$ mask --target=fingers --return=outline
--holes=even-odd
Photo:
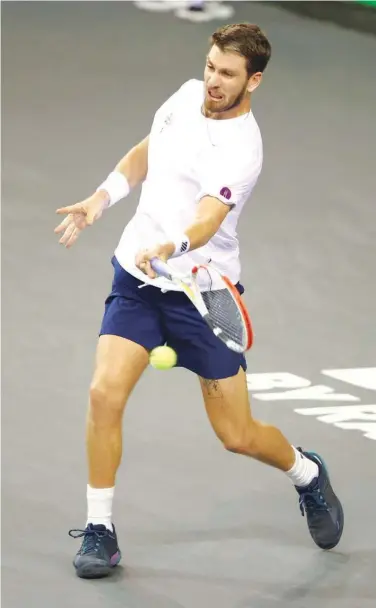
[[[145,261],[147,262],[144,262],[144,271],[147,276],[153,279],[157,277],[157,275],[155,271],[153,270],[149,261]]]
[[[80,211],[80,208],[74,206],[70,207],[62,208],[67,210],[75,208],[74,212],[69,213],[65,219],[54,229],[54,234],[60,234],[64,232],[62,239],[58,242],[65,244],[75,228],[78,230],[78,233],[82,231],[88,224],[86,214]],[[61,210],[57,210],[57,214],[58,212]],[[90,222],[93,223],[93,220]]]
[[[85,206],[80,203],[78,203],[73,205],[65,207],[60,208],[56,210],[56,213],[59,214],[81,213],[85,214],[86,216],[86,211]]]
[[[62,232],[66,229],[69,224],[74,223],[71,216],[67,216],[54,230],[55,233],[58,234]]]
[[[80,227],[77,226],[74,220],[71,215],[64,219],[62,223],[53,231],[58,234],[64,231],[64,232],[59,241],[59,243],[63,245],[67,248],[69,248],[74,244],[78,237],[81,231]]]
[[[155,256],[153,253],[147,250],[140,252],[136,257],[136,262],[135,260],[136,265],[144,274],[153,279],[156,278],[157,275],[150,265],[150,259]]]
[[[60,215],[67,214],[67,216],[54,230],[55,234],[63,235],[58,242],[68,248],[70,248],[75,242],[79,236],[82,230],[91,225],[100,217],[103,211],[103,201],[99,200],[97,201],[88,199],[85,201],[57,209],[56,213]]]
[[[144,274],[153,279],[157,277],[157,275],[153,269],[152,268],[149,261],[142,261],[138,266],[139,268]]]
[[[140,251],[136,256],[135,262],[137,267],[149,277],[155,279],[158,275],[153,269],[150,262],[153,258],[157,258],[164,262],[166,262],[172,254],[171,249],[171,244],[165,245],[160,245],[154,248],[146,250]]]
[[[72,221],[66,228],[64,233],[61,238],[60,237],[59,243],[66,246],[67,247],[72,237],[77,229],[74,223]]]
[[[81,231],[76,227],[74,227],[74,229],[70,237],[67,241],[65,246],[68,248],[72,247],[74,243],[75,243],[79,236]]]

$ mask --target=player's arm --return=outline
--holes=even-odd
[[[193,222],[185,229],[183,234],[176,235],[170,240],[159,245],[154,249],[140,252],[136,257],[136,266],[151,278],[155,278],[156,274],[150,265],[149,260],[156,256],[165,261],[171,257],[178,255],[182,255],[185,251],[197,249],[205,245],[216,234],[225,218],[232,208],[232,205],[226,204],[217,198],[209,195],[202,197],[198,204],[195,218]]]
[[[111,206],[126,196],[131,190],[145,179],[148,169],[148,157],[149,135],[136,145],[119,161],[114,169],[103,183],[96,189],[99,196],[103,197],[104,202],[107,206]]]
[[[131,189],[135,187],[145,179],[148,169],[148,158],[149,136],[148,135],[128,152],[118,163],[115,168],[115,170],[123,173],[127,179]]]
[[[54,232],[61,235],[59,243],[68,248],[74,244],[82,230],[100,218],[104,210],[127,196],[132,188],[145,179],[148,169],[148,156],[149,136],[148,136],[129,151],[117,164],[115,168],[93,194],[84,200],[73,205],[57,209],[56,213],[60,215],[66,215],[65,219],[55,228]]]
[[[204,246],[215,236],[227,216],[235,206],[241,205],[248,196],[253,183],[257,178],[258,170],[254,170],[251,163],[244,167],[238,165],[229,169],[224,162],[223,166],[219,164],[202,177],[200,199],[197,205],[195,217],[192,223],[185,227],[182,234],[169,235],[170,241],[164,245],[168,257],[174,257]],[[229,185],[223,188],[223,183],[227,183]]]
[[[194,220],[184,231],[182,238],[187,237],[189,244],[189,249],[194,250],[206,245],[218,231],[225,218],[231,210],[232,205],[226,204],[214,196],[206,195],[199,202],[197,208],[196,216]],[[168,244],[172,256],[178,244],[176,240]]]
[[[260,170],[260,159],[256,149],[254,154],[243,156],[235,162],[233,157],[229,157],[226,153],[221,159],[217,156],[210,159],[205,165],[200,168],[200,178],[201,187],[194,221],[184,228],[181,234],[169,234],[167,241],[150,250],[140,251],[136,258],[136,266],[153,279],[156,276],[150,265],[150,260],[155,256],[165,261],[172,257],[176,257],[206,245],[220,229],[222,223],[233,208],[244,203],[257,180]]]
[[[217,198],[212,196],[205,196],[200,201],[198,205],[195,220],[185,231],[185,233],[189,239],[190,243],[190,249],[193,250],[203,246],[208,243],[217,232],[228,214],[231,210],[232,206],[224,203]]]
[[[201,168],[200,182],[201,186],[200,197],[194,221],[184,229],[184,235],[173,235],[174,247],[172,255],[176,256],[190,250],[194,250],[204,246],[211,240],[218,231],[229,213],[238,206],[243,204],[248,197],[252,188],[258,177],[260,170],[259,156],[256,149],[254,154],[236,159],[229,155],[228,150],[220,156],[214,156],[205,164]],[[182,248],[179,254],[179,242],[180,238],[182,242]],[[184,237],[188,243],[185,247]]]

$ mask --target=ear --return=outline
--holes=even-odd
[[[256,73],[252,75],[249,79],[247,89],[249,93],[252,93],[260,84],[262,80],[262,73],[260,72],[256,72]]]

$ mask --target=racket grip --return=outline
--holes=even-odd
[[[158,258],[156,257],[155,257],[150,260],[150,264],[152,268],[157,274],[166,278],[170,280],[172,280],[172,278],[169,266],[164,262]]]

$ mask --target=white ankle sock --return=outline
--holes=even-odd
[[[113,531],[112,520],[112,505],[114,493],[114,488],[107,488],[101,489],[93,488],[87,484],[87,518],[86,527],[90,522],[94,525],[104,524],[109,530]]]
[[[296,458],[295,463],[291,469],[285,473],[291,479],[295,486],[300,487],[304,487],[309,485],[315,477],[317,477],[319,473],[318,465],[314,462],[305,456],[300,452],[293,446],[292,446],[295,452]]]

